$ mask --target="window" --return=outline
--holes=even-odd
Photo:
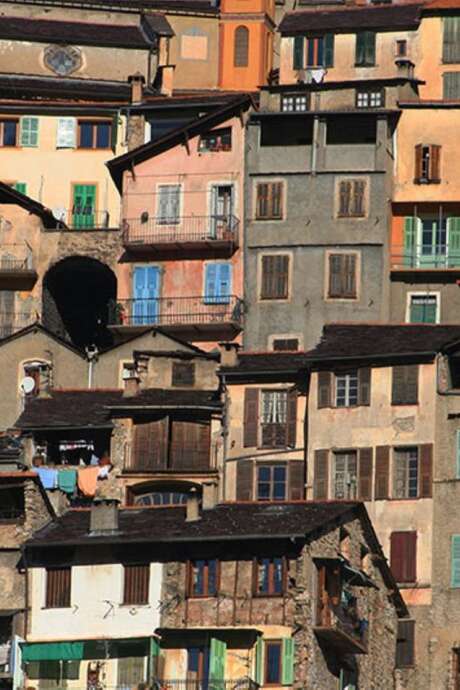
[[[460,63],[460,17],[453,16],[451,17],[443,17],[442,21],[443,23],[443,63]]]
[[[66,76],[72,73],[81,67],[82,59],[80,50],[72,46],[65,46],[53,45],[45,48],[44,55],[44,62],[46,66],[60,76]]]
[[[408,318],[405,320],[411,323],[432,323],[434,324],[439,322],[439,294],[408,294]]]
[[[397,58],[402,58],[407,56],[407,40],[396,40],[395,49],[395,54]]]
[[[456,588],[460,587],[460,535],[452,535],[451,538],[451,587]]]
[[[360,179],[339,180],[339,205],[338,216],[344,218],[356,218],[365,216],[365,202],[366,180]]]
[[[148,604],[149,600],[149,590],[150,568],[149,564],[143,565],[123,565],[124,577],[124,583],[123,604],[136,605]]]
[[[358,404],[358,371],[354,371],[349,373],[341,373],[335,375],[336,393],[336,407],[350,407]]]
[[[266,659],[265,664],[265,685],[277,685],[281,684],[281,667],[282,651],[281,642],[265,642],[265,655]]]
[[[261,440],[261,446],[270,448],[283,447],[287,446],[287,413],[288,395],[287,391],[262,391]]]
[[[260,146],[282,148],[288,146],[306,146],[312,144],[313,136],[313,118],[307,117],[290,118],[288,114],[283,118],[276,118],[264,117],[260,125]]]
[[[38,135],[39,121],[38,117],[21,117],[21,126],[20,143],[22,147],[38,147]]]
[[[443,98],[446,100],[456,100],[460,98],[460,72],[452,72],[448,73],[443,73]]]
[[[249,47],[249,31],[247,27],[243,26],[240,26],[236,28],[234,36],[234,67],[248,67]]]
[[[2,119],[0,122],[0,146],[5,147],[17,147],[18,119]]]
[[[284,112],[304,112],[308,110],[309,104],[309,99],[306,93],[299,95],[290,95],[282,96],[281,105],[281,110]]]
[[[27,194],[27,184],[23,182],[17,182],[12,185],[15,190],[25,195]]]
[[[392,368],[392,405],[418,404],[418,365],[399,365]]]
[[[277,465],[257,465],[257,501],[281,501],[286,500],[287,494],[287,468],[285,464]]]
[[[262,642],[264,649],[264,671],[260,678],[260,685],[292,685],[294,678],[294,639],[287,638],[279,641],[269,640]],[[256,654],[256,667],[258,660]]]
[[[160,490],[158,491],[153,491],[145,494],[134,496],[131,502],[135,505],[141,505],[150,506],[152,505],[161,506],[185,505],[187,501],[188,493],[177,491]]]
[[[282,203],[283,201],[283,182],[272,182],[270,183],[257,183],[256,192],[256,220],[265,220],[282,219],[283,215]]]
[[[293,46],[293,70],[300,70],[304,68],[304,46],[305,40],[303,36],[295,36]]]
[[[245,391],[244,402],[244,447],[256,447],[260,445],[264,447],[295,447],[297,416],[297,391],[275,390],[262,390],[247,387]]]
[[[16,522],[23,519],[25,515],[24,488],[20,486],[11,486],[5,485],[0,488],[0,522]]]
[[[317,400],[319,409],[332,406],[341,407],[346,407],[358,405],[365,406],[370,405],[371,387],[371,368],[367,367],[363,367],[357,370],[353,370],[346,372],[338,372],[334,375],[328,371],[319,371],[318,376]]]
[[[75,184],[73,188],[73,197],[72,224],[75,229],[84,229],[93,228],[96,223],[96,185]]]
[[[78,122],[78,148],[95,149],[110,148],[111,140],[111,132],[112,122],[92,122],[83,120]]]
[[[416,582],[416,552],[417,532],[412,531],[406,532],[392,532],[390,539],[390,565],[393,575],[398,583],[412,583]]]
[[[440,164],[441,146],[437,145],[426,145],[420,144],[415,147],[415,175],[414,182],[417,184],[440,183]]]
[[[261,288],[260,299],[267,300],[288,299],[289,293],[289,261],[290,257],[287,255],[262,255],[261,272],[262,272],[261,281]]]
[[[376,36],[375,32],[369,31],[364,31],[356,33],[356,66],[375,66],[375,58]]]
[[[378,89],[376,90],[369,90],[363,91],[357,90],[356,95],[356,106],[359,108],[375,108],[384,106],[384,89]]]
[[[452,649],[453,655],[453,660],[452,658],[453,664],[453,690],[460,690],[460,649]]]
[[[232,265],[229,263],[212,263],[205,266],[205,294],[203,300],[205,304],[229,304],[230,302],[232,287]]]
[[[34,360],[32,361],[24,362],[23,367],[23,376],[32,378],[34,382],[34,387],[27,395],[30,397],[38,395],[42,389],[50,388],[51,380],[51,375],[52,371],[49,363],[38,360]]]
[[[341,254],[329,254],[329,267],[328,298],[351,299],[357,299],[357,254]]]
[[[71,597],[71,567],[65,567],[63,568],[46,568],[46,591],[45,608],[65,608],[70,607]]]
[[[65,118],[58,118],[57,125],[57,131],[56,148],[76,148],[76,136],[77,122],[75,118],[63,117]]]
[[[201,421],[191,421],[165,417],[153,421],[136,423],[134,427],[134,442],[131,452],[127,457],[124,469],[128,471],[142,471],[151,472],[165,470],[179,471],[205,469],[209,468],[210,452],[210,423],[205,419]]]
[[[189,597],[216,596],[218,589],[218,560],[196,560],[189,563],[189,580],[188,593]]]
[[[375,116],[354,113],[353,117],[339,116],[329,116],[327,120],[326,145],[354,145],[375,144],[377,133]]]
[[[357,495],[357,454],[355,450],[351,452],[339,452],[334,454],[335,458],[334,493],[335,499],[355,499]]]
[[[181,189],[181,185],[158,185],[158,224],[170,225],[177,224],[180,222],[180,209]]]
[[[209,674],[210,650],[209,646],[205,646],[201,647],[189,647],[187,650],[187,671],[189,680],[193,678],[198,680],[205,681],[209,680]]]
[[[195,382],[195,367],[194,363],[190,362],[173,362],[172,369],[172,386],[193,386]]]
[[[230,151],[232,146],[232,131],[230,127],[216,130],[213,130],[201,136],[199,142],[198,151],[203,152]]]
[[[285,589],[286,566],[284,557],[274,557],[272,558],[262,558],[257,560],[254,565],[255,570],[254,575],[254,592],[256,595],[271,596],[278,596],[284,593]]]
[[[274,338],[272,342],[272,347],[274,351],[297,351],[299,348],[299,338]]]
[[[294,48],[293,61],[294,69],[332,67],[334,62],[334,34],[327,34],[323,36],[311,37],[304,39],[304,37],[297,37],[294,42]]]
[[[409,448],[407,449],[395,449],[394,454],[394,485],[393,489],[395,498],[418,498],[418,492],[419,468],[418,448]]]

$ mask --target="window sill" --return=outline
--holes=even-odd
[[[355,61],[355,68],[373,68],[377,67],[376,63],[356,63]]]
[[[186,595],[186,599],[189,600],[199,600],[212,599],[216,599],[218,595],[217,593],[215,594],[196,595],[190,594]]]
[[[73,607],[70,605],[67,606],[43,606],[42,605],[41,610],[52,611],[58,611],[60,610],[67,611]]]
[[[129,609],[134,608],[143,608],[147,609],[152,607],[151,606],[149,602],[137,603],[126,603],[124,602],[119,605],[119,608]]]

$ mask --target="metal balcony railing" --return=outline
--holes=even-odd
[[[391,253],[391,267],[395,269],[444,269],[460,267],[460,249],[451,249],[447,244],[433,245],[434,244],[426,245],[419,244],[409,248],[402,246],[392,246]]]
[[[211,216],[183,216],[172,219],[157,217],[142,219],[125,219],[122,224],[122,238],[124,246],[141,245],[211,242],[237,242],[238,236],[239,221],[234,215],[213,215]]]
[[[233,295],[219,297],[213,296],[181,297],[167,297],[147,299],[135,299],[119,300],[109,305],[108,324],[123,326],[147,326],[151,325],[166,326],[190,326],[231,323],[237,325],[241,324],[243,315],[243,303],[241,299]]]
[[[33,271],[33,261],[32,248],[25,241],[24,243],[10,244],[3,244],[0,249],[0,272],[16,272]]]
[[[0,312],[0,338],[4,338],[9,336],[34,322],[36,319],[34,314],[30,312]]]
[[[112,228],[116,228],[117,223],[113,222],[111,225],[109,211],[97,211],[90,207],[83,207],[79,208],[75,207],[71,209],[53,209],[53,215],[59,221],[61,230],[102,230]]]
[[[256,682],[248,678],[241,678],[232,680],[214,680],[208,679],[200,680],[194,679],[180,680],[158,679],[153,682],[152,686],[152,690],[258,690],[259,686]]]

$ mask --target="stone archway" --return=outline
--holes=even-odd
[[[117,281],[115,274],[107,265],[91,257],[73,256],[64,259],[53,265],[47,272],[43,281],[42,306],[42,319],[43,325],[80,348],[91,345],[102,347],[110,345],[114,339],[107,327],[109,301],[116,299]]]

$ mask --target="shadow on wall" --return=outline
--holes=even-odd
[[[76,256],[64,259],[49,269],[43,280],[42,309],[43,325],[80,348],[91,345],[106,347],[112,344],[113,337],[107,326],[109,301],[116,299],[117,289],[117,278],[109,267],[93,258]]]

